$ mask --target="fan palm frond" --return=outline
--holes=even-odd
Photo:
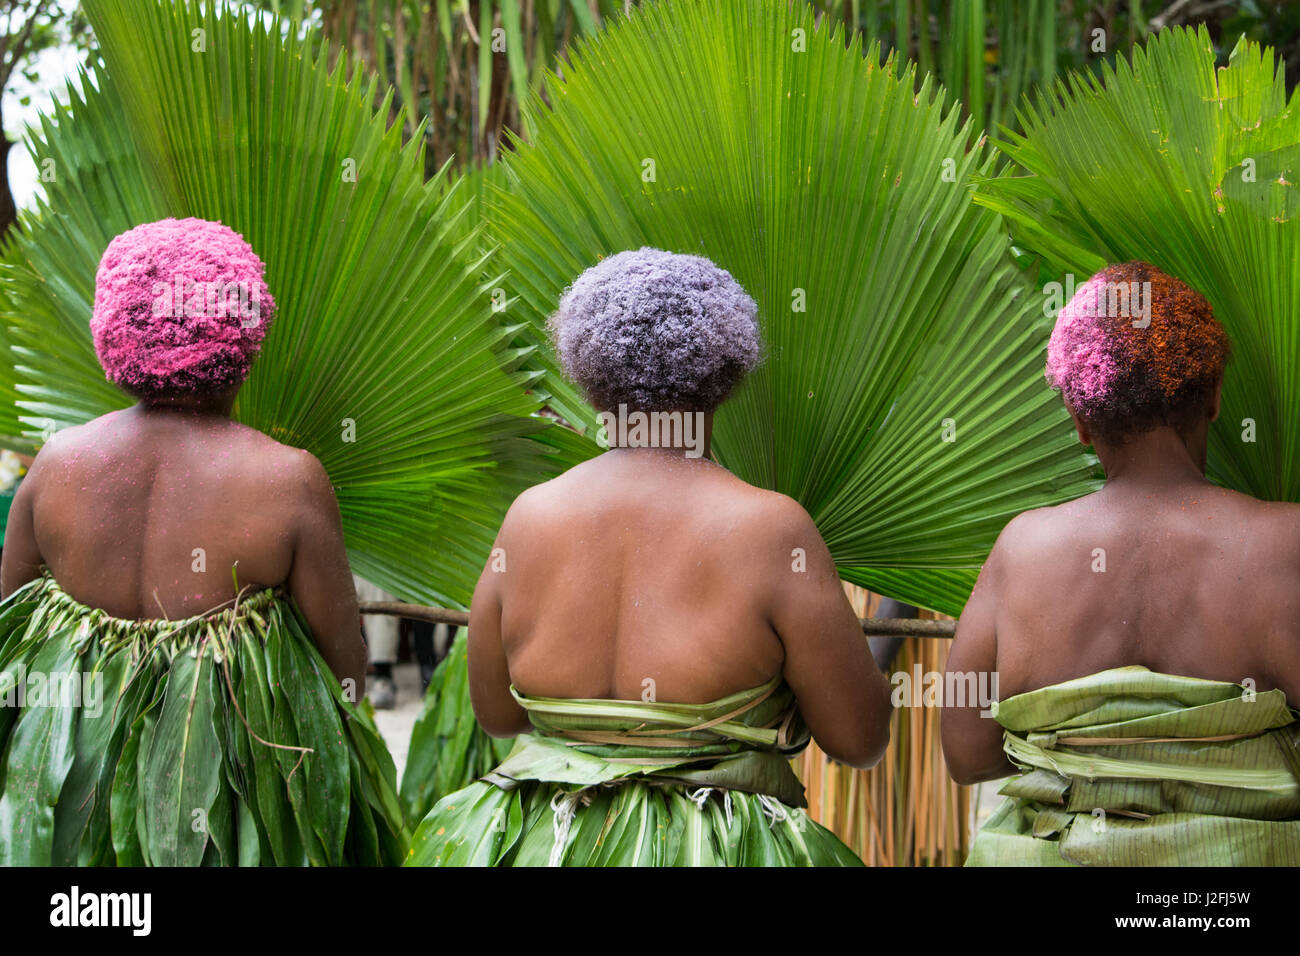
[[[981,183],[978,201],[1008,216],[1019,246],[1039,257],[1049,278],[1060,281],[1070,274],[1080,283],[1105,263],[1143,259],[1186,282],[1207,297],[1234,343],[1234,360],[1225,378],[1220,419],[1210,429],[1208,472],[1214,480],[1262,499],[1300,501],[1300,328],[1300,99],[1287,97],[1282,65],[1269,49],[1242,38],[1225,67],[1218,67],[1207,30],[1168,29],[1135,50],[1130,62],[1060,82],[1021,113],[1025,135],[1012,134],[999,146],[1028,174]]]
[[[319,457],[336,487],[353,565],[358,572],[406,599],[466,603],[507,504],[523,488],[572,460],[572,440],[546,434],[553,427],[535,414],[541,401],[527,390],[536,374],[520,368],[528,351],[509,348],[512,331],[494,310],[473,239],[456,222],[463,205],[441,176],[425,182],[419,136],[404,145],[401,121],[389,125],[387,107],[374,108],[374,82],[340,64],[333,70],[279,20],[260,21],[239,10],[150,0],[89,0],[86,5],[107,66],[70,90],[68,107],[43,122],[32,143],[38,161],[49,157],[58,173],[43,204],[24,218],[7,272],[9,296],[4,317],[14,362],[0,369],[0,388],[21,396],[0,412],[0,430],[38,443],[44,434],[127,404],[105,380],[93,353],[88,327],[97,261],[112,236],[143,221],[186,215],[222,221],[243,235],[264,259],[278,314],[234,412],[239,420]]]
[[[792,495],[813,514],[845,578],[911,603],[955,614],[1003,523],[1021,510],[1075,496],[1093,488],[1093,461],[1072,437],[1060,402],[1042,383],[1042,355],[1048,328],[1037,298],[1014,266],[1003,220],[971,202],[971,178],[997,175],[995,159],[942,90],[928,79],[915,91],[915,72],[829,29],[817,27],[810,9],[773,0],[660,0],[572,49],[572,62],[549,85],[549,104],[532,99],[534,140],[505,159],[508,180],[488,218],[508,268],[509,316],[527,323],[527,341],[538,345],[554,407],[592,434],[594,413],[560,376],[543,325],[565,286],[602,256],[645,245],[708,256],[732,273],[758,301],[768,358],[720,411],[713,434],[718,459],[747,481]]]

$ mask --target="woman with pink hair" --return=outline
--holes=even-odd
[[[1103,489],[1065,504],[1024,513],[1006,525],[959,620],[944,686],[955,690],[991,672],[999,698],[991,709],[968,697],[945,701],[941,740],[950,773],[962,785],[1010,776],[1000,792],[1007,798],[979,832],[966,865],[1295,865],[1300,862],[1300,725],[1287,703],[1300,700],[1300,509],[1293,503],[1264,502],[1211,483],[1205,475],[1211,422],[1218,416],[1230,341],[1205,298],[1188,285],[1142,261],[1107,266],[1081,286],[1058,316],[1047,353],[1046,381],[1061,393],[1082,444],[1093,446],[1107,477]],[[1242,584],[1248,584],[1252,601],[1240,602]]]
[[[14,698],[0,719],[0,863],[179,865],[395,863],[405,851],[392,763],[368,718],[353,706],[364,693],[365,651],[334,490],[317,458],[230,420],[233,405],[275,313],[262,261],[240,235],[219,223],[190,218],[143,224],[113,239],[99,266],[91,332],[106,377],[138,401],[131,407],[56,433],[42,448],[12,504],[0,574],[0,690]],[[72,696],[48,699],[56,685]]]

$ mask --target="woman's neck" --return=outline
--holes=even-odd
[[[198,418],[230,418],[234,402],[234,394],[214,397],[177,396],[139,401],[136,407],[142,415],[180,415]]]
[[[1107,487],[1162,487],[1193,484],[1206,484],[1204,443],[1186,439],[1171,427],[1161,427],[1132,437],[1121,445],[1094,445],[1105,471]]]

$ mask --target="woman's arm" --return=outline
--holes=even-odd
[[[983,716],[979,700],[964,702],[965,706],[956,706],[956,702],[945,700],[941,723],[942,746],[950,775],[959,784],[967,785],[1006,776],[1018,772],[1003,750],[1004,728],[991,716]],[[999,547],[995,545],[977,580],[976,584],[960,618],[947,661],[944,688],[959,685],[948,674],[994,675],[997,667],[996,622],[998,569],[1002,562]],[[977,679],[976,686],[998,686]]]
[[[467,645],[469,685],[472,705],[478,722],[489,735],[496,737],[510,737],[528,731],[531,727],[526,711],[519,706],[510,692],[511,680],[501,634],[502,605],[501,598],[501,578],[507,572],[499,570],[495,556],[505,536],[505,522],[472,597]]]
[[[39,576],[42,567],[45,563],[35,536],[33,501],[39,479],[38,464],[34,463],[27,476],[18,486],[10,509],[5,532],[2,561],[0,565],[0,597],[6,598],[16,590]]]
[[[288,582],[288,590],[306,619],[321,655],[340,682],[353,681],[352,685],[344,684],[345,691],[352,690],[354,703],[364,697],[367,650],[362,636],[357,597],[347,557],[338,505],[327,474],[318,460],[307,452],[300,452],[296,469],[298,514],[293,560]]]
[[[771,622],[785,650],[784,678],[794,692],[802,714],[819,747],[833,759],[853,767],[867,768],[878,762],[887,748],[892,711],[889,683],[875,663],[859,621],[844,592],[831,555],[811,518],[795,501],[782,497],[773,511],[771,527],[778,533],[770,559],[775,570]]]

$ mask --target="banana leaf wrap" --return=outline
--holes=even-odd
[[[1005,752],[1023,771],[999,791],[1008,798],[981,828],[967,860],[967,866],[1028,865],[1242,866],[1300,865],[1300,724],[1281,690],[1256,693],[1236,684],[1170,675],[1135,666],[1113,669],[1009,698],[998,703],[995,717],[1005,729]]]
[[[530,697],[511,691],[528,713],[536,732],[518,736],[508,757],[482,779],[440,799],[417,829],[407,865],[556,866],[862,865],[834,835],[807,817],[803,792],[788,757],[806,746],[810,738],[789,687],[778,677],[761,686],[705,704]]]
[[[0,603],[0,865],[392,865],[402,860],[410,837],[402,819],[392,760],[369,715],[345,699],[341,686],[319,655],[302,618],[292,603],[269,589],[237,600],[223,610],[178,621],[119,619],[74,601],[47,572]]]

